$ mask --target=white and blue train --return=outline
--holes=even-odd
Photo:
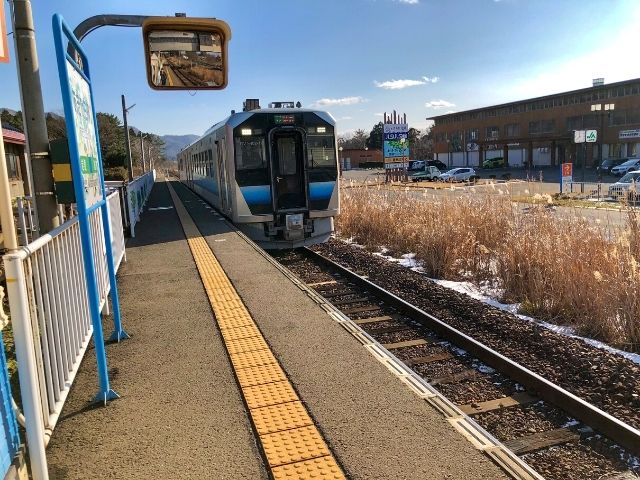
[[[293,248],[327,241],[334,229],[334,218],[339,212],[339,177],[334,120],[327,112],[296,108],[271,108],[232,113],[229,117],[213,126],[200,138],[178,153],[180,180],[227,217],[250,238],[264,248]]]

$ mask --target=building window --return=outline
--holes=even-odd
[[[541,121],[533,121],[529,122],[529,134],[538,134],[553,133],[555,128],[555,124],[554,120],[543,120]]]
[[[497,126],[491,126],[486,128],[486,135],[487,139],[497,139],[499,136],[499,127]]]
[[[520,135],[520,125],[516,123],[512,124],[509,124],[504,126],[504,132],[506,137],[516,137]]]
[[[468,132],[468,140],[478,140],[479,138],[479,131],[476,127],[476,129],[470,129]]]
[[[568,117],[566,120],[566,127],[567,131],[577,130],[583,128],[582,120],[582,116],[571,116],[573,117]]]
[[[6,152],[6,160],[8,173],[8,177],[12,179],[19,178],[18,161],[18,157],[16,154]]]

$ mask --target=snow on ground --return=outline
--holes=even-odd
[[[521,319],[535,323],[554,332],[573,338],[578,339],[597,348],[602,349],[614,354],[622,356],[635,363],[640,365],[640,354],[636,354],[616,349],[602,342],[589,338],[576,335],[575,331],[572,327],[557,325],[536,319],[519,313],[520,304],[507,304],[499,302],[495,297],[499,296],[499,292],[489,287],[484,288],[480,288],[470,282],[462,281],[454,281],[435,279],[430,279],[434,282],[442,286],[463,294],[499,309],[510,313]],[[404,254],[399,259],[386,254],[390,251],[385,247],[381,247],[379,252],[373,254],[379,256],[391,262],[396,263],[419,273],[425,273],[419,262],[415,258],[415,253]]]

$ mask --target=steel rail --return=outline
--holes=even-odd
[[[357,284],[371,290],[373,294],[440,335],[506,375],[524,385],[542,399],[558,407],[616,442],[634,454],[640,455],[640,431],[598,408],[496,351],[442,321],[345,267],[318,253],[304,247],[305,254],[335,270]]]

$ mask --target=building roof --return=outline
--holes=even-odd
[[[24,145],[26,143],[26,139],[24,134],[14,129],[10,129],[8,128],[2,127],[2,133],[4,142]]]
[[[575,90],[556,93],[548,95],[510,102],[482,107],[440,115],[425,118],[428,120],[437,120],[453,116],[474,112],[478,112],[490,109],[497,108],[507,107],[528,102],[544,100],[554,98],[560,96],[572,94],[578,94],[590,92],[596,90],[600,90],[608,88],[628,85],[640,81],[640,78],[636,78],[627,80],[584,88]]]

